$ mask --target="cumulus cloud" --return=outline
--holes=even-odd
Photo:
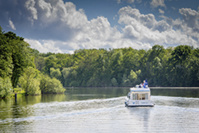
[[[191,10],[185,9],[180,9],[179,12],[184,16],[182,20],[178,19],[174,20],[170,18],[164,17],[158,22],[153,14],[143,14],[137,9],[128,6],[120,9],[118,13],[119,17],[118,23],[124,26],[120,32],[116,27],[111,27],[111,26],[107,18],[103,17],[103,16],[95,18],[89,21],[86,18],[83,22],[85,23],[78,27],[74,26],[77,24],[72,25],[73,19],[67,21],[71,22],[70,26],[77,30],[75,36],[70,39],[65,41],[61,41],[43,40],[35,42],[36,43],[30,42],[33,40],[26,40],[34,47],[32,48],[40,49],[40,52],[45,52],[49,51],[54,52],[63,52],[72,53],[75,49],[90,48],[111,48],[132,47],[138,49],[146,49],[150,48],[155,44],[159,44],[167,46],[175,46],[181,44],[191,45],[195,47],[198,47],[199,36],[198,32],[194,31],[195,26],[198,24],[197,13]],[[194,21],[194,26],[193,24],[191,28],[188,20],[189,20],[191,16]],[[78,20],[74,19],[74,23]],[[75,9],[74,12],[78,12]],[[67,22],[64,19],[63,22]],[[82,14],[83,16],[86,14]]]
[[[137,23],[142,25],[143,26],[148,28],[152,28],[157,21],[155,20],[155,16],[153,14],[149,14],[145,15],[140,13],[138,9],[132,8],[129,6],[127,7],[121,8],[119,11],[120,18],[119,19],[119,23],[123,23],[127,25],[131,24],[134,25]]]
[[[196,11],[189,8],[181,8],[183,9],[179,9],[179,13],[183,16],[183,19],[188,26],[194,28],[199,28],[199,11]]]
[[[51,0],[47,1],[43,0],[16,0],[13,2],[12,0],[8,0],[3,2],[5,3],[1,5],[0,4],[1,10],[0,16],[1,14],[2,18],[3,19],[9,21],[9,18],[12,18],[12,22],[18,22],[22,23],[17,25],[19,33],[20,32],[26,32],[25,37],[31,36],[32,38],[37,39],[44,39],[63,40],[61,41],[67,40],[75,36],[75,35],[88,22],[87,17],[82,9],[77,10],[75,5],[73,3],[69,2],[65,2],[65,4],[63,0]],[[8,8],[5,8],[1,7],[3,5]],[[26,31],[27,29],[28,27],[28,31]]]
[[[164,4],[164,0],[152,0],[151,3],[150,3],[152,7],[156,8],[160,6],[161,7],[166,7],[165,2]]]
[[[139,41],[139,44],[148,44],[148,46],[152,45],[153,44],[162,44],[166,46],[173,46],[181,44],[191,45],[195,47],[198,47],[198,42],[199,36],[198,38],[199,33],[194,31],[195,26],[196,26],[197,22],[193,22],[196,25],[192,27],[187,27],[189,26],[189,22],[188,22],[186,17],[181,21],[178,19],[175,20],[167,18],[164,19],[159,21],[156,20],[154,15],[152,14],[141,14],[138,9],[134,9],[130,7],[125,7],[121,9],[120,8],[119,15],[120,15],[119,22],[120,24],[124,24],[125,26],[123,29],[123,33],[124,38],[132,40],[132,42],[138,43]],[[186,14],[189,19],[190,15],[195,16],[191,19],[195,20],[196,15],[198,13],[194,13],[191,11],[192,13],[182,12]]]
[[[143,14],[137,9],[129,6],[121,8],[118,13],[119,20],[118,21],[120,28],[112,27],[108,19],[102,16],[88,20],[86,15],[83,9],[76,9],[76,6],[70,2],[65,2],[62,0],[15,0],[12,4],[9,5],[10,0],[6,4],[12,7],[10,11],[0,8],[0,14],[2,17],[1,21],[7,20],[7,22],[12,29],[16,29],[15,26],[17,27],[17,31],[26,38],[25,40],[34,48],[41,52],[70,53],[77,49],[104,48],[115,48],[132,47],[138,49],[146,49],[151,48],[154,44],[158,44],[168,46],[175,46],[181,44],[191,45],[195,47],[199,47],[198,11],[186,8],[179,9],[179,13],[182,15],[182,19],[179,18],[175,20],[164,16],[162,16],[162,20],[157,20],[153,14]],[[151,4],[155,7],[165,7],[164,0],[153,0]]]
[[[29,0],[25,2],[25,5],[26,9],[30,11],[31,15],[31,17],[29,18],[32,22],[33,21],[38,19],[37,13],[37,9],[35,7],[36,2],[33,0]]]

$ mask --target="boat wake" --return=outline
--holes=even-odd
[[[103,112],[107,112],[115,110],[119,110],[122,107],[124,107],[124,103],[125,97],[117,97],[119,98],[101,99],[95,99],[89,100],[62,102],[43,103],[39,103],[34,105],[29,105],[28,107],[24,108],[23,107],[23,111],[32,110],[34,111],[29,111],[28,117],[22,118],[9,118],[2,120],[0,118],[0,124],[21,122],[31,122],[39,120],[54,119],[66,117],[73,117],[81,115],[91,114]]]
[[[152,96],[152,101],[154,101],[156,105],[167,106],[175,106],[179,107],[194,108],[199,108],[199,98],[194,98],[180,97],[176,97],[160,96]]]
[[[128,110],[133,111],[135,113],[136,110],[141,110],[141,107],[140,109],[130,108],[126,108],[124,104],[125,98],[126,97],[115,97],[117,98],[99,99],[94,99],[78,101],[69,101],[59,102],[41,103],[25,106],[27,107],[22,107],[20,111],[25,112],[27,112],[27,115],[22,117],[16,117],[12,118],[0,119],[0,124],[15,123],[26,123],[38,121],[42,121],[56,119],[65,119],[82,116],[100,116],[100,114],[110,114],[114,112],[126,112]],[[158,96],[152,96],[151,99],[155,104],[154,108],[149,110],[156,110],[164,108],[169,108],[194,112],[199,112],[199,98],[174,97]]]

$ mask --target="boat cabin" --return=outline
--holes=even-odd
[[[132,100],[150,100],[150,94],[151,96],[150,91],[150,89],[148,88],[130,88],[130,91],[128,95],[128,98]]]

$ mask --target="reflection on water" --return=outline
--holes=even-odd
[[[118,132],[188,132],[198,132],[199,128],[198,126],[199,112],[199,98],[191,98],[179,96],[178,97],[166,96],[155,96],[153,92],[152,100],[157,104],[152,108],[148,107],[132,108],[128,108],[124,107],[125,96],[128,92],[129,88],[116,88],[115,90],[110,88],[72,88],[68,89],[67,93],[62,95],[48,95],[31,97],[19,96],[16,104],[13,99],[9,100],[0,100],[0,132],[78,132]],[[161,94],[158,91],[158,95],[165,95],[165,93]]]
[[[151,89],[151,94],[153,95],[168,96],[183,97],[194,97],[199,98],[199,89]]]
[[[77,100],[94,99],[98,99],[107,98],[123,96],[127,95],[127,94],[129,90],[129,88],[68,88],[66,93],[67,97],[71,97],[69,98],[73,100]]]

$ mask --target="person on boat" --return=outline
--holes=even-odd
[[[144,87],[145,80],[143,80],[143,84],[142,84]]]
[[[147,80],[144,80],[144,82],[143,87],[146,88],[148,87],[148,83]]]
[[[139,88],[141,88],[142,84],[141,85],[140,83]]]

